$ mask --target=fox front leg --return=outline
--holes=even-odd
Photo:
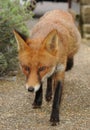
[[[52,76],[48,78],[47,81],[47,86],[46,93],[45,97],[47,102],[49,102],[52,98]]]
[[[59,121],[59,108],[61,100],[62,88],[62,83],[60,82],[58,82],[56,88],[53,102],[52,111],[50,119],[50,123],[51,121],[53,126],[57,124]]]
[[[40,88],[36,93],[35,98],[33,104],[32,104],[34,109],[39,108],[41,108],[42,102],[42,94],[43,96],[42,87],[42,83],[40,87]]]
[[[57,125],[57,122],[58,124],[60,119],[59,118],[59,109],[61,101],[62,92],[63,82],[64,77],[64,73],[60,73],[62,74],[58,75],[63,77],[60,79],[59,79],[56,77],[55,76],[56,80],[55,83],[56,81],[54,88],[55,86],[55,90],[53,102],[51,115],[50,119],[50,123],[51,121],[53,126]]]

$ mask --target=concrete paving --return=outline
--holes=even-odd
[[[67,10],[68,8],[68,3],[65,3],[61,2],[63,3],[59,2],[60,3],[54,2],[38,2],[36,5],[36,7],[34,11],[35,16],[42,16],[45,12],[56,9],[60,9]]]
[[[57,2],[59,3],[55,2],[50,2],[46,1],[48,2],[38,2],[36,5],[36,7],[34,11],[33,11],[36,17],[37,16],[41,16],[46,12],[51,10],[58,9],[66,10],[66,11],[70,9],[68,8],[69,6],[68,2]],[[80,4],[73,1],[72,4],[72,5],[71,9],[74,10],[75,14],[79,15],[80,13]]]

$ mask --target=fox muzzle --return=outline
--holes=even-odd
[[[40,86],[40,84],[38,84],[34,86],[30,86],[27,84],[26,83],[26,88],[28,91],[29,92],[37,92],[39,90]]]
[[[28,88],[29,93],[30,92],[34,92],[34,86],[33,88],[32,86]]]

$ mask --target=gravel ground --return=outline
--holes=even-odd
[[[54,127],[51,126],[49,120],[51,111],[52,101],[49,103],[46,102],[44,98],[43,99],[43,104],[41,109],[32,109],[32,105],[34,98],[34,94],[30,93],[28,93],[24,86],[25,86],[25,79],[23,75],[21,73],[14,77],[11,77],[1,78],[0,83],[0,130],[52,130],[90,130],[90,80],[90,42],[86,44],[82,44],[80,49],[78,53],[75,57],[75,63],[74,68],[70,71],[66,73],[65,83],[64,87],[63,92],[62,102],[60,112],[61,116],[60,117],[61,120],[59,125]],[[46,82],[43,87],[45,91]],[[32,28],[32,24],[36,22],[32,22],[30,25]],[[45,97],[45,93],[44,91],[44,95]]]

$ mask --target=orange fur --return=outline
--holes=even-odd
[[[24,72],[28,78],[27,82],[28,86],[35,86],[35,84],[39,84],[39,82],[41,82],[43,77],[47,74],[50,75],[48,74],[56,73],[55,75],[55,79],[58,80],[64,80],[64,75],[67,62],[68,57],[69,58],[72,58],[77,51],[79,47],[81,37],[79,32],[75,25],[74,21],[71,15],[67,12],[59,10],[53,10],[55,11],[51,11],[45,14],[34,27],[32,30],[30,38],[29,38],[25,41],[22,39],[18,33],[14,31],[15,36],[17,40],[19,51],[19,59],[22,66],[28,66],[30,69],[30,76],[26,69],[26,72],[24,67],[22,67],[24,71]],[[39,75],[40,79],[40,81],[38,80],[37,76],[39,68],[41,67],[44,66],[46,67],[44,71],[41,71]],[[61,66],[60,70],[56,71],[55,69],[52,73],[50,72],[54,69],[59,68],[59,66]]]
[[[65,75],[65,71],[71,69],[71,68],[73,64],[73,58],[74,54],[78,51],[79,46],[81,37],[80,38],[80,34],[75,25],[72,17],[70,14],[64,11],[56,10],[48,12],[44,15],[34,27],[32,30],[31,37],[26,39],[24,36],[19,33],[20,32],[14,31],[14,32],[18,45],[19,57],[20,63],[22,67],[22,71],[23,71],[27,78],[26,84],[26,88],[31,92],[36,92],[36,93],[33,105],[35,109],[36,108],[40,107],[42,104],[42,82],[46,79],[48,80],[47,81],[46,101],[50,101],[52,96],[52,82],[54,79],[54,91],[55,89],[51,115],[50,118],[51,123],[52,121],[52,125],[56,125],[59,120],[59,108],[61,100],[62,89]]]

